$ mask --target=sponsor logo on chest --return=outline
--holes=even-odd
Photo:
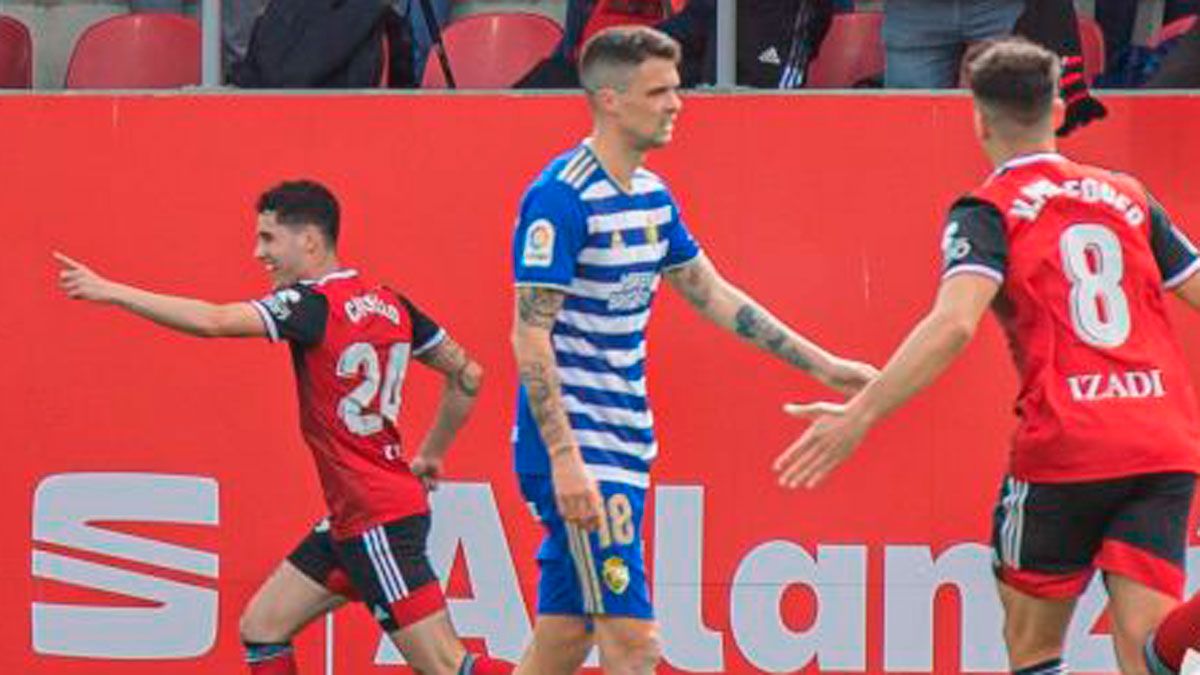
[[[1130,399],[1161,398],[1165,396],[1165,390],[1160,369],[1138,370],[1101,374],[1097,373],[1072,376],[1066,378],[1072,397],[1076,401],[1086,402],[1113,399]]]

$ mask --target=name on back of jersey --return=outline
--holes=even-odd
[[[1131,399],[1162,398],[1166,394],[1160,369],[1136,370],[1108,373],[1096,373],[1071,376],[1066,378],[1072,398],[1076,401],[1084,402],[1114,399]]]
[[[344,310],[346,315],[353,323],[357,323],[369,316],[374,315],[382,316],[397,326],[400,322],[399,311],[395,305],[384,300],[374,293],[368,293],[361,295],[353,296],[344,303]]]
[[[1022,196],[1013,201],[1009,214],[1015,218],[1031,221],[1036,219],[1049,200],[1056,198],[1066,198],[1089,204],[1104,204],[1112,209],[1132,227],[1137,227],[1145,221],[1146,215],[1141,206],[1132,198],[1122,192],[1108,182],[1091,177],[1080,179],[1072,179],[1057,183],[1045,178],[1039,178],[1021,188],[1020,192]]]

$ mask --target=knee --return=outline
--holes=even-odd
[[[1010,656],[1024,660],[1040,660],[1044,657],[1051,657],[1062,652],[1062,638],[1053,631],[1048,630],[1037,622],[1010,616],[1006,618],[1004,626],[1004,637]]]
[[[612,672],[624,675],[640,675],[652,672],[662,658],[662,648],[661,641],[657,628],[643,631],[631,631],[621,635],[614,645],[615,649],[611,659],[607,659],[611,665]]]
[[[291,637],[280,621],[272,620],[268,613],[263,611],[252,604],[244,610],[239,620],[239,633],[240,639],[243,643],[272,644],[287,642]]]

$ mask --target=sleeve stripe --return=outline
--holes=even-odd
[[[962,264],[950,268],[943,273],[942,278],[943,281],[953,276],[960,274],[973,274],[990,278],[998,283],[1003,284],[1005,278],[1004,274],[988,266],[977,264]]]
[[[679,268],[695,261],[699,259],[703,253],[703,249],[697,248],[697,249],[694,255],[684,260],[669,265],[662,268],[662,272],[668,272]]]
[[[1195,258],[1186,268],[1164,281],[1164,288],[1170,290],[1180,285],[1197,272],[1200,272],[1200,258]]]
[[[426,341],[421,345],[415,347],[412,352],[412,356],[420,356],[445,341],[447,334],[444,329],[439,329],[437,333]]]
[[[523,281],[518,280],[513,285],[519,288],[523,287],[534,288],[547,288],[561,291],[565,293],[571,293],[571,289],[569,285],[565,285],[553,282]]]
[[[253,308],[257,311],[267,330],[267,337],[272,342],[278,342],[280,338],[275,320],[267,309],[258,301],[253,300],[249,302]]]

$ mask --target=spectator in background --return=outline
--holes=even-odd
[[[1066,136],[1074,129],[1106,116],[1106,108],[1092,96],[1085,75],[1078,21],[1073,0],[1028,0],[1024,11],[1014,27],[1014,32],[1056,53],[1061,59],[1061,70],[1059,86],[1060,95],[1066,106],[1063,124],[1056,130],[1057,136]]]
[[[1137,17],[1139,0],[1095,0],[1095,18],[1102,28],[1106,50],[1106,71],[1120,71],[1125,69],[1130,58],[1135,21]],[[1162,20],[1164,25],[1186,15],[1200,13],[1200,0],[1166,0]]]
[[[411,22],[411,32],[413,47],[413,67],[418,84],[424,71],[425,63],[434,41],[424,11],[424,3],[420,0],[393,0],[393,9],[402,17],[406,17]],[[442,27],[446,25],[449,19],[451,11],[451,0],[428,0],[437,26]]]
[[[884,7],[883,39],[886,51],[885,86],[890,88],[931,89],[956,87],[960,80],[960,64],[966,49],[970,44],[1011,34],[1014,25],[1026,6],[1025,0],[885,0]]]
[[[1166,55],[1159,69],[1146,84],[1146,88],[1167,89],[1200,88],[1200,22],[1196,22],[1189,31],[1177,39],[1176,43]]]

